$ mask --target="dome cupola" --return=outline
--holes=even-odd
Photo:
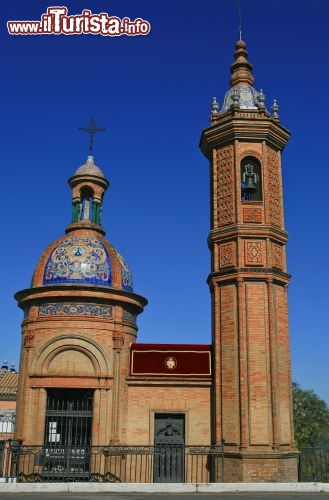
[[[94,162],[94,157],[89,155],[86,162],[78,167],[74,175],[68,181],[72,191],[72,220],[66,231],[67,235],[58,239],[47,248],[40,259],[35,271],[32,282],[32,287],[48,285],[65,285],[69,284],[103,286],[129,291],[133,291],[132,277],[128,266],[124,259],[104,237],[105,231],[101,225],[101,217],[103,196],[109,184],[102,171]]]
[[[93,154],[93,140],[95,132],[105,130],[95,126],[95,121],[92,117],[90,125],[81,129],[89,132],[90,140],[89,154],[86,161],[76,169],[74,175],[67,180],[72,191],[72,212],[71,221],[66,230],[66,235],[61,237],[47,247],[39,260],[32,278],[31,288],[54,286],[69,286],[78,287],[83,286],[104,287],[118,291],[133,292],[133,282],[130,270],[125,260],[109,241],[104,238],[105,231],[101,224],[101,219],[103,199],[109,183],[100,167],[96,165]]]

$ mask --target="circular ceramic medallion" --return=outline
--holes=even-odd
[[[167,359],[166,357],[165,363],[164,361],[165,366],[168,370],[172,370],[176,368],[177,364],[177,360],[173,357],[168,357]]]

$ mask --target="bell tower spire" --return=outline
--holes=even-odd
[[[226,93],[221,111],[215,97],[212,103],[211,125],[203,131],[199,145],[210,163],[211,223],[208,241],[211,254],[211,271],[208,279],[212,300],[212,335],[214,358],[214,380],[213,391],[214,415],[212,424],[213,440],[216,445],[225,439],[225,477],[227,481],[266,482],[295,481],[297,477],[297,454],[294,447],[292,413],[290,361],[287,304],[287,289],[290,277],[286,268],[285,246],[287,241],[284,219],[281,167],[281,153],[289,138],[290,132],[280,124],[276,106],[273,115],[265,109],[265,94],[253,87],[252,65],[248,61],[245,41],[240,40],[236,43],[235,60],[231,67],[231,88]]]
[[[247,85],[252,86],[254,82],[254,78],[252,74],[252,70],[253,66],[247,59],[248,53],[246,49],[246,43],[242,40],[236,41],[235,62],[231,64],[231,71],[230,86],[233,87],[239,85]]]

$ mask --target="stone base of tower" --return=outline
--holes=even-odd
[[[298,452],[282,453],[234,453],[226,452],[224,462],[224,482],[244,482],[248,483],[265,482],[298,482]]]

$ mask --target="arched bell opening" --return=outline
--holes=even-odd
[[[258,159],[252,156],[244,157],[241,163],[241,201],[262,201],[262,186],[261,165]]]

